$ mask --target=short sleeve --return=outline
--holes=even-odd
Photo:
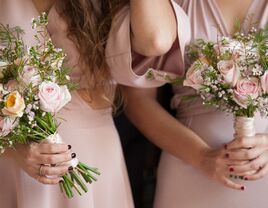
[[[184,51],[185,45],[190,41],[190,25],[189,20],[182,8],[175,2],[171,0],[177,21],[177,32],[178,36],[169,52],[162,56],[156,57],[145,57],[134,52],[131,47],[131,42],[130,38],[131,34],[130,27],[130,20],[129,7],[123,8],[114,19],[107,43],[106,48],[106,59],[111,71],[111,74],[117,83],[129,86],[147,88],[160,86],[184,74]]]

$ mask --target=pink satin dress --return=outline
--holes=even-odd
[[[246,191],[238,191],[230,189],[216,182],[210,180],[195,168],[179,159],[164,151],[161,156],[158,172],[157,181],[157,187],[154,208],[251,208],[268,208],[268,200],[267,196],[268,190],[268,178],[266,177],[260,180],[251,182],[238,181],[246,185]],[[176,87],[174,90],[175,94],[170,105],[177,110],[177,119],[195,132],[207,143],[214,148],[219,148],[233,139],[233,116],[225,114],[214,109],[204,107],[199,99],[188,102],[182,101],[182,96],[192,94],[195,92],[189,88],[183,87]],[[192,40],[199,38],[212,41],[217,41],[217,34],[229,35],[222,15],[217,5],[216,0],[177,0],[177,3],[181,5],[188,15],[190,19],[192,32]],[[268,0],[253,0],[247,14],[254,14],[254,22],[257,22],[257,27],[263,27],[268,21]],[[257,132],[264,132],[268,133],[268,119],[264,119],[257,115],[255,116],[255,124]],[[242,27],[247,28],[248,23],[245,21]],[[177,138],[180,139],[180,134]]]
[[[134,207],[124,159],[119,138],[112,117],[112,111],[110,107],[98,110],[94,109],[84,101],[75,90],[72,94],[72,101],[60,112],[60,116],[66,120],[61,122],[59,132],[66,143],[72,145],[72,149],[77,155],[80,160],[94,167],[98,167],[101,173],[97,182],[88,186],[89,192],[81,196],[76,196],[70,200],[64,197],[60,191],[58,186],[44,185],[39,183],[34,179],[30,177],[11,159],[0,158],[0,208],[7,208],[123,208],[132,208]],[[155,76],[148,79],[148,65],[157,69],[158,67],[165,68],[165,72],[161,72],[156,70],[149,70],[153,74],[167,74],[173,76],[182,60],[183,49],[188,35],[183,35],[181,30],[178,35],[182,35],[169,53],[174,56],[175,64],[169,65],[165,57],[160,57],[156,59],[146,59],[140,56],[136,56],[132,58],[132,53],[130,39],[130,25],[129,8],[125,7],[115,18],[107,45],[106,55],[115,83],[121,83],[138,87],[155,87],[165,84],[166,80],[160,76]],[[31,19],[39,14],[38,13],[31,0],[0,0],[0,23],[23,27],[25,32],[24,41],[29,46],[34,45],[33,33],[31,26]],[[71,78],[80,81],[80,88],[86,88],[87,79],[85,80],[78,63],[79,53],[75,47],[73,42],[68,39],[66,35],[66,24],[59,16],[53,6],[49,14],[49,21],[48,30],[55,45],[64,49],[67,54],[67,60],[66,65],[73,68]],[[189,23],[185,14],[181,8],[173,2],[174,10],[178,19],[183,19],[181,26],[189,30]],[[136,67],[136,72],[132,69],[132,65]]]

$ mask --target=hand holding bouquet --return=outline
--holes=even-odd
[[[46,13],[40,16],[32,21],[33,28],[37,30],[35,37],[37,44],[25,50],[25,47],[21,38],[22,31],[19,27],[11,28],[8,26],[0,25],[0,114],[1,118],[0,129],[0,151],[3,152],[7,148],[14,147],[18,144],[29,144],[34,142],[41,143],[64,143],[57,131],[59,124],[56,120],[56,113],[60,111],[71,99],[70,90],[75,89],[75,84],[71,82],[69,75],[70,70],[62,66],[65,56],[63,50],[55,47],[49,37],[46,28],[48,21]],[[84,182],[91,183],[96,180],[95,176],[100,174],[96,168],[92,168],[74,158],[70,161],[68,165],[74,168],[63,176],[63,181],[60,185],[61,189],[69,198],[73,197],[73,188],[81,195],[82,191],[87,192],[87,188]]]

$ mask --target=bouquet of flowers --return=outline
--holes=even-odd
[[[75,89],[75,84],[71,81],[69,76],[70,70],[62,66],[65,56],[66,56],[62,49],[56,48],[49,37],[46,28],[48,21],[47,15],[45,13],[37,18],[32,20],[33,29],[37,31],[35,37],[37,44],[25,50],[24,44],[21,38],[23,31],[18,27],[11,28],[7,25],[0,24],[0,114],[1,118],[0,125],[0,151],[3,153],[6,148],[15,147],[16,144],[29,144],[33,142],[62,143],[63,142],[57,131],[59,124],[56,119],[56,113],[68,103],[71,99],[70,90]],[[66,194],[68,198],[73,198],[73,188],[81,195],[83,191],[88,192],[85,183],[91,183],[96,180],[95,176],[100,174],[96,168],[92,168],[74,158],[69,165],[74,168],[63,176],[63,181],[60,185],[61,190]]]
[[[188,86],[194,88],[202,100],[204,105],[216,107],[221,110],[234,115],[235,119],[234,123],[235,133],[235,138],[255,135],[254,118],[254,114],[257,112],[266,117],[268,113],[268,25],[266,28],[257,30],[253,26],[247,33],[237,32],[231,37],[218,37],[218,42],[207,42],[200,39],[189,46],[189,57],[193,62],[186,74],[186,78],[183,82],[184,86]]]

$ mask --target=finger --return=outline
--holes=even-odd
[[[251,160],[255,159],[263,153],[266,149],[267,148],[261,147],[255,147],[251,149],[245,149],[235,150],[229,151],[226,153],[228,158],[231,160]]]
[[[43,184],[52,185],[58,184],[58,183],[63,179],[59,177],[57,178],[48,178],[44,176],[38,176],[37,179],[37,181]]]
[[[247,164],[249,162],[247,159],[246,161],[240,160],[235,160],[227,159],[225,162],[228,167],[233,166],[238,166]]]
[[[244,149],[251,148],[257,146],[267,146],[268,141],[267,136],[266,134],[258,134],[253,137],[245,137],[237,139],[235,139],[231,142],[229,144],[225,145],[225,148],[229,150],[237,149],[241,149],[246,148]]]
[[[76,157],[76,154],[74,153],[63,153],[61,154],[43,154],[39,155],[40,160],[39,161],[40,165],[43,164],[55,164],[67,162],[71,160]]]
[[[232,166],[229,167],[230,172],[237,175],[244,175],[248,174],[248,172],[254,173],[264,166],[267,162],[267,158],[266,155],[261,155],[260,157],[256,158],[256,159],[249,162],[244,165]]]
[[[53,176],[58,175],[56,176],[61,176],[68,172],[68,171],[72,169],[72,167],[70,166],[61,166],[53,167],[47,166],[43,166],[42,171],[41,175],[42,174],[44,176]]]
[[[51,144],[41,143],[43,144],[38,144],[38,149],[39,153],[44,154],[58,154],[67,152],[70,148],[71,150],[71,145],[63,144]]]
[[[259,170],[256,174],[250,175],[245,177],[246,180],[257,180],[263,178],[268,172],[268,165],[266,164],[265,166],[260,169]]]
[[[240,184],[236,183],[228,178],[224,176],[224,177],[221,178],[222,182],[226,187],[231,188],[237,190],[244,190],[245,188],[246,187]]]

